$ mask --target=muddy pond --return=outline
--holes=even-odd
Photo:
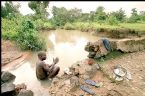
[[[91,35],[90,33],[78,31],[72,30],[73,31],[67,30],[54,30],[52,31],[45,31],[41,32],[41,35],[46,39],[47,43],[47,61],[50,65],[52,63],[53,57],[58,57],[59,59],[59,63],[56,65],[60,66],[60,71],[58,75],[60,76],[63,73],[64,69],[64,68],[69,67],[76,62],[87,58],[88,52],[87,53],[84,49],[84,47],[88,41],[95,41],[101,38]],[[33,91],[34,92],[34,96],[48,96],[48,89],[46,89],[50,86],[51,82],[51,81],[46,80],[44,81],[40,81],[36,78],[35,69],[35,65],[38,59],[37,57],[37,53],[32,53],[29,57],[19,64],[12,67],[9,71],[16,75],[16,80],[15,78],[14,84],[17,84],[24,83],[27,85],[27,89],[29,89]]]

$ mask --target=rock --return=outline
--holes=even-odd
[[[79,68],[75,68],[74,70],[74,74],[75,76],[79,76],[80,75],[79,72]]]
[[[89,66],[85,68],[86,72],[85,73],[87,76],[88,74],[91,79],[96,72],[97,70],[97,68],[95,64],[94,65],[89,67]]]
[[[4,83],[7,82],[13,81],[16,77],[16,76],[7,71],[6,71],[2,73],[1,78],[1,79]]]
[[[15,89],[17,95],[22,89],[25,89],[26,91],[27,87],[24,83],[20,84],[19,84],[15,86]]]
[[[136,38],[134,39],[123,39],[118,41],[117,44],[117,50],[120,50],[124,52],[133,52],[140,51],[145,49],[145,38]]]
[[[19,92],[18,96],[34,96],[33,92],[31,90],[27,90],[23,89]]]
[[[86,46],[85,47],[85,51],[92,52],[94,51],[94,46],[92,42],[88,42]]]
[[[14,96],[15,94],[15,85],[12,83],[5,83],[1,85],[1,96]]]
[[[88,57],[89,58],[95,58],[93,57],[97,54],[94,52],[89,52]]]
[[[79,74],[81,75],[85,74],[85,70],[83,68],[79,68]]]
[[[114,40],[110,40],[110,44],[112,51],[117,49],[117,43],[116,42],[118,41]]]
[[[99,64],[95,64],[95,65],[98,71],[99,69],[100,71],[101,67]]]
[[[56,84],[60,81],[59,80],[58,78],[53,78],[53,79],[52,83],[55,84]]]
[[[101,57],[101,54],[96,54],[94,57],[94,59],[97,59]]]
[[[85,50],[89,52],[88,58],[89,57],[90,58],[98,58],[102,56],[106,55],[112,50],[111,45],[111,44],[108,39],[102,39],[100,40],[99,40],[93,43],[92,42],[88,42],[86,46],[85,45]]]
[[[93,59],[88,59],[87,62],[88,65],[92,65],[94,63]]]
[[[74,76],[70,78],[70,84],[71,88],[70,89],[71,91],[75,89],[76,87],[80,85],[79,78],[76,76]]]
[[[83,79],[89,79],[91,77],[88,75],[83,75]]]
[[[110,52],[108,51],[107,50],[104,45],[102,40],[97,40],[99,41],[94,42],[94,46],[99,46],[99,49],[96,54],[100,54],[101,56],[106,55]]]

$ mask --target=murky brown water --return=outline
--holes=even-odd
[[[61,75],[63,72],[64,68],[71,66],[74,63],[80,60],[87,58],[88,52],[87,53],[84,49],[84,47],[88,41],[95,41],[99,38],[88,33],[84,32],[77,31],[73,31],[67,30],[69,31],[63,30],[56,30],[52,31],[43,32],[42,35],[43,36],[44,36],[47,42],[47,58],[46,62],[50,63],[51,64],[53,56],[54,57],[59,57],[59,63],[56,65],[60,66],[60,71],[58,75]],[[25,83],[27,85],[27,89],[29,89],[33,91],[34,92],[34,96],[48,96],[48,91],[47,87],[49,87],[51,83],[52,82],[47,80],[43,81],[39,81],[36,77],[35,70],[35,65],[38,58],[37,57],[37,53],[33,53],[30,57],[20,64],[16,66],[13,66],[9,71],[16,75],[15,84]]]

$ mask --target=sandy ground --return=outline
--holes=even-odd
[[[97,71],[96,75],[92,78],[92,80],[97,81],[103,82],[103,86],[99,88],[85,84],[94,91],[100,96],[145,96],[145,63],[145,51],[139,51],[141,52],[137,52],[126,54],[120,57],[106,61],[105,60],[102,64],[105,71],[105,73],[110,74],[108,75],[113,76],[113,66],[119,64],[123,67],[129,71],[130,71],[132,78],[133,79],[129,81],[125,80],[122,82],[118,83],[114,83],[109,79],[105,76],[103,74],[101,71]],[[85,96],[90,96],[84,92],[79,88],[78,89],[78,90],[73,93],[78,94],[83,94]]]

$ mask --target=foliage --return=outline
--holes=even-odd
[[[125,16],[125,12],[126,11],[122,10],[122,8],[118,10],[118,11],[110,13],[109,15],[111,15],[108,17],[112,16],[116,18],[118,20],[116,21],[123,22],[124,22],[126,15]]]
[[[56,29],[55,26],[54,26],[48,21],[49,22],[44,22],[44,26],[42,28],[46,29],[47,30],[52,30]]]
[[[140,20],[145,22],[145,11],[140,11],[139,17],[140,15]]]
[[[138,13],[136,9],[132,9],[132,14],[128,19],[126,16],[124,10],[120,9],[118,11],[110,13],[111,14],[106,14],[104,10],[104,7],[99,6],[96,10],[97,11],[92,11],[89,13],[83,13],[81,9],[73,8],[75,9],[69,9],[69,10],[63,7],[58,8],[58,7],[53,6],[52,11],[53,16],[51,19],[47,19],[48,13],[46,9],[48,6],[49,2],[47,1],[30,1],[28,5],[35,13],[36,14],[30,14],[23,16],[20,14],[18,10],[20,6],[19,4],[15,5],[10,1],[6,1],[5,6],[1,6],[2,10],[1,12],[2,22],[2,39],[11,40],[16,41],[16,42],[20,47],[21,48],[25,50],[35,50],[33,51],[41,50],[45,48],[45,41],[39,36],[37,31],[41,30],[39,29],[52,30],[58,28],[63,28],[67,30],[79,30],[87,32],[89,31],[102,32],[113,32],[111,33],[118,36],[121,34],[118,32],[122,31],[119,29],[128,29],[130,33],[134,33],[140,35],[145,34],[145,11],[141,11],[138,15]],[[129,23],[126,22],[131,22]]]
[[[56,26],[64,26],[67,22],[71,23],[78,20],[80,17],[81,19],[81,10],[76,8],[68,10],[67,9],[63,7],[59,8],[55,6],[53,6],[52,11],[53,16],[52,19],[52,24]]]
[[[38,32],[35,30],[35,26],[34,25],[31,21],[26,21],[28,20],[24,17],[20,17],[22,18],[18,20],[14,19],[11,20],[7,19],[2,19],[2,38],[6,40],[11,40],[15,41],[18,46],[23,50],[31,50],[35,51],[42,50],[45,48],[45,41],[41,38],[38,36]]]
[[[100,6],[96,9],[95,16],[94,18],[96,19],[94,20],[100,23],[103,21],[105,21],[107,18],[107,16],[105,12],[104,11],[105,8],[101,6]]]
[[[15,40],[16,38],[18,27],[19,22],[17,21],[6,19],[2,19],[2,27],[1,25],[2,31],[2,38],[5,39],[11,40]]]
[[[145,23],[122,23],[121,22],[120,27],[126,28],[133,29],[136,31],[145,31],[145,26],[144,28],[145,24]]]
[[[4,18],[13,19],[11,18],[16,18],[17,15],[20,15],[19,9],[20,5],[19,4],[15,5],[13,5],[12,1],[6,1],[5,4],[5,6],[1,6],[1,10],[2,8],[1,13],[1,17]]]
[[[135,7],[134,9],[133,7],[132,11],[131,15],[132,14],[128,21],[130,23],[135,23],[140,20],[140,18]]]
[[[105,60],[106,61],[107,60],[114,59],[118,57],[120,57],[128,53],[124,53],[120,51],[115,50],[111,52],[105,56],[101,58],[95,59],[96,61],[101,62]],[[102,59],[103,59],[103,60],[102,61]]]
[[[67,23],[64,25],[64,29],[69,30],[74,30],[75,28],[75,26],[74,25],[70,23]]]
[[[17,36],[17,40],[16,41],[18,45],[19,45],[21,49],[25,50],[29,50],[36,51],[41,50],[45,48],[45,41],[41,38],[39,38],[37,31],[36,31],[34,26],[32,22],[28,20],[23,20],[19,28]]]
[[[50,30],[54,30],[55,29],[55,25],[54,27],[50,22],[51,21],[45,21],[41,19],[36,19],[38,20],[33,21],[34,25],[37,30],[43,29]]]
[[[119,23],[116,18],[116,17],[113,16],[109,16],[108,20],[108,24],[113,25],[118,25]]]
[[[48,8],[49,1],[29,1],[28,5],[30,9],[31,8],[35,13],[34,18],[37,19],[47,19],[48,17],[47,6]]]

